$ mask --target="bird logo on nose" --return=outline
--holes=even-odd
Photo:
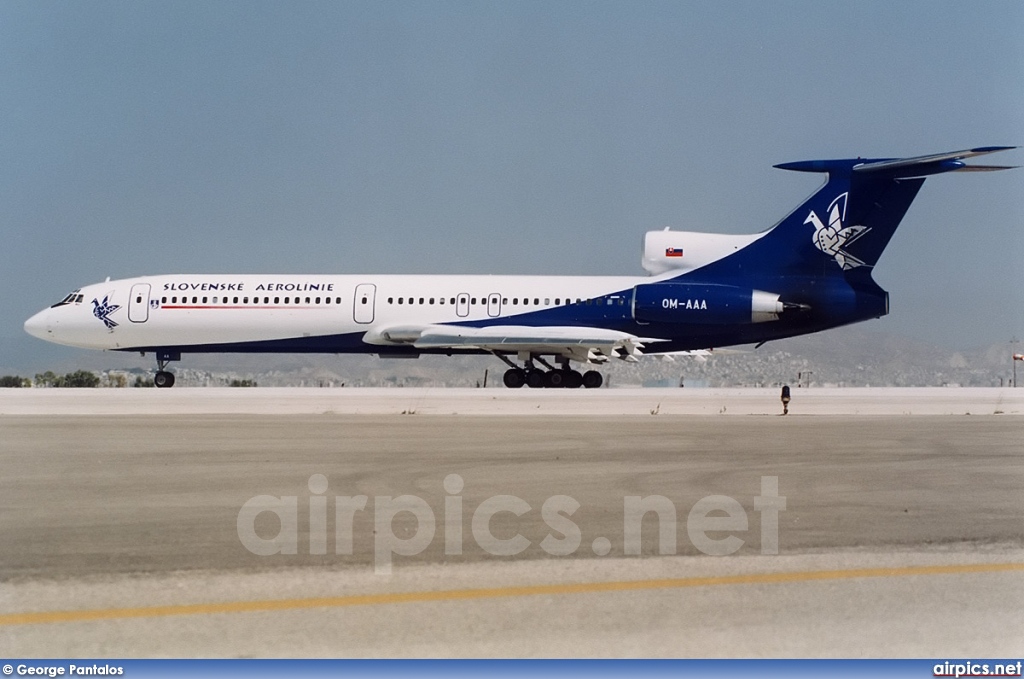
[[[91,301],[94,306],[93,313],[99,320],[103,322],[108,329],[112,331],[118,324],[110,318],[110,315],[120,309],[120,305],[114,304],[109,301],[110,294],[107,294],[101,303],[95,298]]]

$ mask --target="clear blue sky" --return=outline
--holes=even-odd
[[[771,169],[774,163],[812,158],[916,155],[981,145],[1024,144],[1024,2],[999,2],[226,2],[0,2],[0,367],[29,369],[78,351],[52,347],[22,333],[23,319],[84,283],[142,274],[192,272],[336,272],[641,274],[639,244],[644,231],[664,227],[736,233],[762,231],[814,190],[821,178]],[[892,294],[892,314],[872,327],[957,348],[1024,338],[1024,169],[1014,172],[950,175],[929,179],[875,272]],[[1024,149],[991,160],[1024,165]]]

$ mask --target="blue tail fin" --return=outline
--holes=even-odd
[[[970,166],[961,161],[966,158],[1009,149],[1015,147],[986,147],[962,151],[904,159],[857,159],[805,161],[776,165],[781,169],[805,172],[826,173],[828,178],[824,186],[782,221],[744,249],[704,268],[702,272],[757,280],[761,276],[868,276],[903,218],[927,176],[947,172],[1011,169],[1003,166]]]

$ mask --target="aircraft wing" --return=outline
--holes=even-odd
[[[676,358],[681,357],[695,360],[699,363],[705,363],[712,354],[712,350],[683,350],[679,351],[666,352],[655,354],[659,359],[668,362],[674,362]]]
[[[583,363],[602,363],[613,357],[629,361],[636,361],[647,343],[665,341],[655,338],[644,338],[628,333],[600,328],[569,326],[491,326],[482,328],[445,325],[429,325],[420,327],[406,326],[384,329],[374,333],[391,343],[401,343],[420,349],[480,350],[504,354],[525,352],[561,355]],[[366,339],[376,344],[371,337]]]
[[[661,352],[650,354],[668,362],[674,362],[675,358],[680,357],[694,359],[699,363],[704,363],[711,357],[715,355],[744,354],[751,353],[747,350],[724,348],[708,348],[710,349],[690,350],[685,350],[666,352]]]

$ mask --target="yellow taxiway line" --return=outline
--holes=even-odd
[[[975,564],[783,572],[722,576],[517,586],[453,590],[419,591],[326,597],[240,601],[127,608],[93,609],[0,614],[0,626],[77,622],[139,618],[153,618],[186,615],[237,613],[433,602],[533,596],[555,596],[577,594],[736,585],[778,584],[865,578],[923,576],[1024,571],[1024,563],[979,563]]]

